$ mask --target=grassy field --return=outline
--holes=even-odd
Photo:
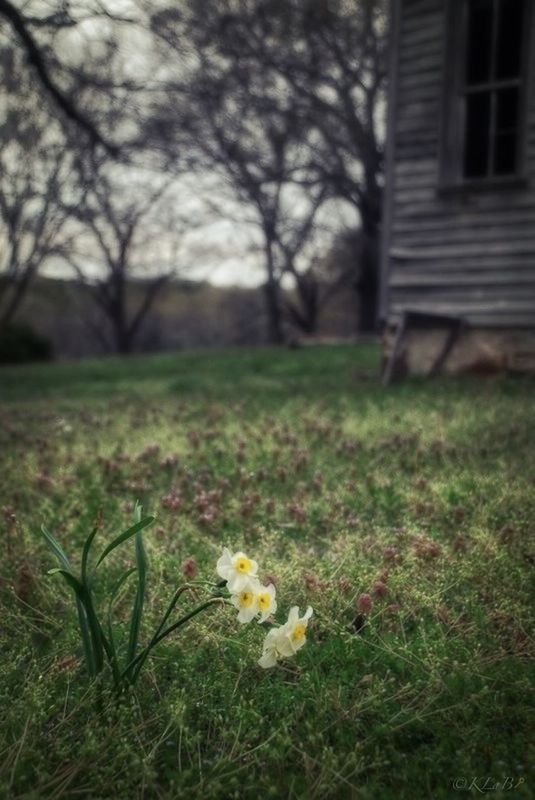
[[[188,798],[362,798],[366,800],[472,797],[493,788],[491,797],[533,797],[535,782],[529,772],[530,688],[533,684],[530,604],[535,510],[534,382],[516,378],[414,382],[383,389],[378,382],[376,347],[349,347],[195,353],[0,370],[0,522],[3,543],[0,573],[0,797],[12,798]],[[158,519],[144,535],[149,562],[148,590],[142,636],[146,642],[182,575],[183,559],[196,558],[199,579],[215,580],[215,564],[224,546],[249,553],[276,582],[281,619],[293,604],[314,607],[306,647],[271,671],[257,667],[265,631],[255,623],[239,626],[234,608],[212,607],[154,650],[135,690],[117,701],[106,673],[91,684],[85,674],[73,600],[58,576],[45,573],[57,565],[38,532],[44,521],[78,566],[81,546],[100,508],[104,514],[97,549],[130,524],[136,498]],[[112,581],[135,560],[131,540],[117,549],[103,568],[96,589],[101,602]],[[116,637],[124,636],[136,580],[119,594],[114,616]]]

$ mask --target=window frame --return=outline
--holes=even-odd
[[[525,18],[521,73],[519,79],[492,80],[483,84],[466,86],[465,81],[465,58],[468,27],[468,0],[448,0],[447,5],[446,34],[443,75],[441,137],[439,175],[439,190],[487,189],[499,186],[523,186],[527,183],[526,157],[528,130],[528,102],[533,83],[533,67],[535,60],[535,45],[533,34],[534,2],[524,0]],[[501,85],[505,88],[519,83],[519,110],[517,142],[518,150],[516,172],[502,175],[491,174],[475,177],[465,177],[464,169],[465,96],[484,86],[493,94]]]

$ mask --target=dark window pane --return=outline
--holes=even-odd
[[[514,174],[517,168],[519,114],[519,89],[514,87],[496,91],[496,112],[493,173],[499,175]]]
[[[470,178],[486,176],[488,172],[488,164],[490,137],[490,120],[491,98],[490,92],[478,92],[466,95],[466,116],[464,162],[464,176]]]
[[[500,0],[499,7],[497,38],[496,69],[496,79],[503,79],[519,77],[521,72],[522,62],[524,11],[524,0]]]
[[[497,91],[496,96],[497,109],[496,126],[497,131],[503,133],[517,130],[519,122],[519,90],[515,87],[503,89]]]
[[[466,64],[466,81],[468,85],[486,82],[491,79],[491,61],[493,26],[493,0],[468,0],[468,18]]]
[[[498,133],[495,138],[494,151],[494,175],[508,175],[515,174],[517,167],[517,136],[516,132],[508,132],[506,133]]]

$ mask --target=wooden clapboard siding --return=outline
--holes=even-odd
[[[526,124],[524,176],[522,181],[506,181],[482,188],[464,187],[447,190],[440,184],[441,119],[448,52],[446,44],[447,6],[451,0],[392,0],[392,41],[390,65],[390,87],[387,139],[380,317],[387,322],[395,322],[404,310],[413,310],[460,315],[476,326],[513,327],[535,327],[535,12],[532,21],[530,44],[530,81]]]

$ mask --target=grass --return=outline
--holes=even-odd
[[[472,795],[493,784],[492,797],[531,797],[534,785],[530,765],[531,612],[535,491],[533,381],[517,379],[411,381],[385,390],[377,381],[377,348],[348,346],[296,350],[224,351],[5,369],[0,372],[0,460],[3,554],[0,570],[0,797],[21,798],[314,798],[445,798]],[[238,626],[233,609],[214,608],[155,649],[134,692],[117,704],[105,681],[87,684],[73,605],[67,589],[45,571],[55,565],[38,532],[43,521],[70,554],[78,552],[100,508],[105,526],[98,549],[129,524],[135,499],[159,517],[144,537],[149,563],[145,624],[140,637],[146,642],[181,577],[182,561],[195,556],[201,578],[213,579],[216,559],[225,544],[252,554],[276,580],[281,616],[295,603],[315,607],[307,644],[294,659],[269,672],[256,667],[264,632],[257,624]],[[134,558],[133,543],[117,549],[95,590],[102,595]],[[132,596],[127,590],[117,604],[117,637],[124,635]],[[364,593],[372,595],[372,609],[365,613]]]

